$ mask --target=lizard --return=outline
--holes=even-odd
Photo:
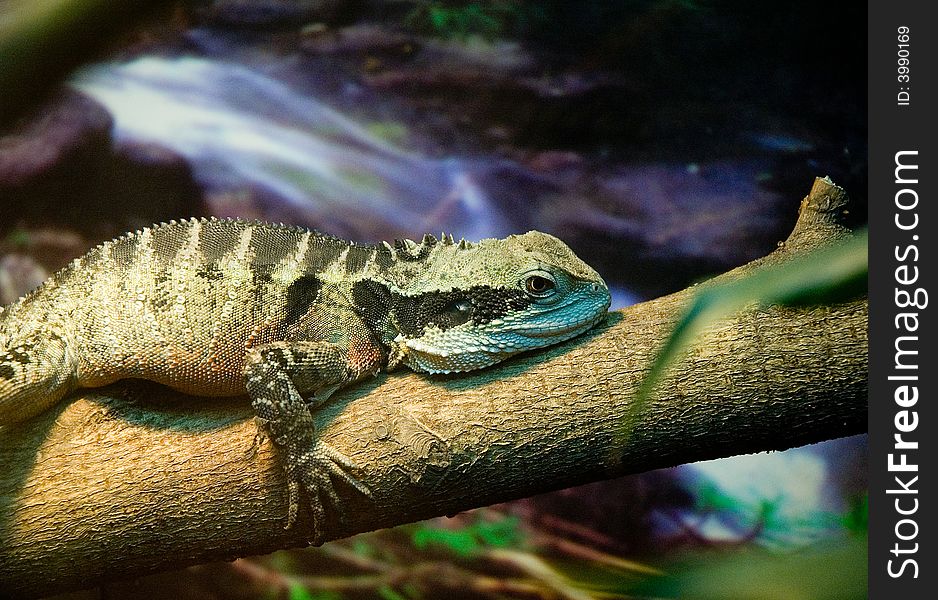
[[[345,482],[368,497],[371,490],[355,476],[355,462],[317,438],[313,414],[338,389],[363,378],[404,365],[422,373],[458,373],[487,367],[515,354],[569,340],[602,320],[610,305],[610,293],[602,278],[557,238],[537,231],[475,242],[427,235],[419,242],[406,239],[369,245],[351,242],[300,227],[213,217],[171,221],[138,230],[101,244],[50,277],[36,289],[0,311],[0,427],[20,422],[49,409],[74,389],[104,386],[126,378],[144,378],[196,396],[249,396],[261,428],[281,454],[288,481],[289,504],[286,528],[295,524],[301,490],[309,497],[317,537],[326,517],[326,500],[342,514],[333,479]]]

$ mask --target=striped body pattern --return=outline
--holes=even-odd
[[[611,298],[601,277],[554,237],[537,232],[471,243],[444,236],[369,245],[356,244],[298,227],[213,218],[164,223],[102,244],[57,273],[36,290],[0,312],[0,425],[15,423],[42,412],[75,388],[102,386],[124,378],[149,379],[193,395],[232,396],[248,394],[273,443],[284,452],[291,496],[288,526],[295,520],[299,489],[307,490],[321,535],[325,498],[339,507],[332,478],[343,480],[367,495],[368,488],[351,475],[352,461],[317,440],[311,415],[336,389],[369,375],[403,365],[428,373],[459,372],[482,368],[517,353],[567,340],[603,319]]]

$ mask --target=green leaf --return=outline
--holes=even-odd
[[[288,600],[315,600],[313,595],[302,585],[296,582],[290,582],[288,590]]]
[[[851,499],[850,507],[846,514],[843,516],[842,521],[846,529],[854,533],[866,533],[868,529],[868,495],[865,493]]]
[[[432,26],[438,31],[441,32],[445,31],[450,18],[449,11],[444,8],[435,6],[429,9],[429,15]]]
[[[416,548],[423,550],[433,545],[443,546],[460,556],[465,557],[475,553],[480,549],[480,545],[472,531],[468,528],[453,530],[438,528],[422,524],[412,535],[412,542]]]
[[[477,553],[486,548],[495,548],[518,547],[523,543],[523,536],[520,530],[520,520],[513,516],[495,518],[478,518],[476,522],[458,529],[443,528],[430,522],[418,524],[412,534],[412,542],[417,548],[422,550],[434,545],[444,547],[455,554],[464,558]]]
[[[520,519],[514,516],[510,516],[505,518],[494,521],[486,521],[480,522],[474,526],[476,534],[483,544],[490,547],[515,547],[519,545],[522,537],[519,529]]]
[[[716,285],[703,287],[695,296],[685,314],[678,322],[642,383],[630,412],[634,414],[639,410],[669,367],[675,362],[685,348],[708,326],[749,306],[765,306],[774,304],[788,306],[804,306],[847,301],[865,292],[867,284],[868,235],[865,230],[852,236],[846,241],[814,251],[784,264],[764,266],[739,279]]]
[[[705,511],[711,510],[716,511],[733,511],[737,510],[741,503],[738,499],[722,491],[719,487],[712,483],[705,483],[696,491],[696,505],[698,510]]]

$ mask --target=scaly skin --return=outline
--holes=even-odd
[[[538,232],[472,244],[447,237],[371,245],[354,244],[300,228],[234,220],[196,219],[147,228],[103,244],[54,275],[35,291],[0,312],[0,425],[9,425],[41,413],[77,387],[98,387],[125,378],[145,378],[197,396],[249,396],[273,443],[284,453],[290,489],[289,527],[295,520],[300,487],[308,491],[320,540],[325,520],[324,498],[339,506],[332,478],[342,479],[366,495],[369,489],[350,474],[354,463],[317,439],[311,412],[341,386],[402,364],[421,372],[446,373],[481,369],[519,352],[551,345],[580,334],[603,318],[611,300],[600,276],[554,237]]]

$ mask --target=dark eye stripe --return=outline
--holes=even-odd
[[[446,292],[429,292],[413,296],[394,295],[393,301],[393,310],[402,334],[409,338],[421,337],[428,326],[433,325],[443,330],[471,321],[475,324],[483,324],[504,316],[510,312],[524,309],[530,305],[532,301],[522,290],[484,286],[474,286],[466,290],[457,290]],[[464,303],[469,305],[468,313],[459,306]]]

